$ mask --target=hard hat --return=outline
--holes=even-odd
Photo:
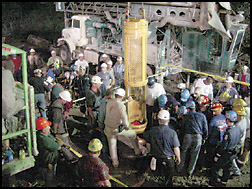
[[[247,115],[247,114],[244,107],[242,106],[235,106],[231,109],[234,111],[239,115]]]
[[[162,120],[169,120],[170,119],[170,115],[169,111],[165,110],[160,110],[158,114],[158,118]]]
[[[245,65],[242,67],[242,69],[247,70],[249,67]]]
[[[71,71],[75,71],[76,69],[76,65],[71,65],[70,69]]]
[[[181,94],[181,101],[186,102],[190,96],[190,93],[188,89],[186,89],[182,91]]]
[[[195,108],[196,105],[194,101],[190,100],[192,101],[187,102],[186,104],[186,108]]]
[[[107,64],[105,63],[103,63],[102,62],[101,67],[103,67],[107,68]]]
[[[181,106],[177,109],[179,110],[175,113],[180,114],[187,114],[188,112],[186,106]]]
[[[91,82],[91,83],[102,84],[104,83],[102,82],[100,77],[98,76],[93,76]]]
[[[234,77],[228,76],[225,82],[226,83],[233,83],[234,79],[232,78]]]
[[[67,101],[68,102],[69,102],[73,99],[71,99],[71,95],[69,91],[67,90],[65,90],[61,92],[60,91],[59,96],[60,98]]]
[[[47,126],[51,126],[52,123],[44,118],[42,116],[40,119],[39,117],[36,121],[36,126],[37,130],[41,130],[47,127]]]
[[[248,104],[242,99],[234,99],[234,101],[232,105],[233,107],[238,106],[243,106],[241,107],[248,106]]]
[[[120,96],[125,97],[125,90],[121,88],[119,88],[115,90],[115,94],[116,94]]]
[[[30,49],[30,53],[35,53],[35,50],[34,49]]]
[[[214,102],[211,107],[211,110],[214,111],[222,111],[223,109],[223,108],[222,104],[218,102]]]
[[[227,119],[229,119],[234,122],[235,121],[237,120],[237,113],[235,111],[229,110],[231,111],[227,111],[225,115]]]
[[[60,65],[59,67],[59,64],[55,62],[54,64],[53,64],[56,69],[59,69]]]
[[[56,51],[52,50],[51,53],[51,54],[55,53],[56,55]]]
[[[65,72],[64,74],[67,80],[68,78],[69,80],[70,74],[70,72]]]
[[[182,89],[186,89],[186,83],[179,83],[177,86],[177,88]]]
[[[34,72],[34,74],[42,74],[42,70],[40,69],[35,69]]]
[[[111,60],[110,59],[107,63],[107,64],[112,65],[113,64]]]
[[[222,102],[226,102],[232,97],[226,92],[225,92],[221,93],[221,95],[219,97],[219,101]]]
[[[199,105],[206,105],[210,103],[209,97],[205,95],[200,95],[200,96],[197,101]]]
[[[122,61],[122,57],[120,55],[119,57],[118,55],[117,60]]]
[[[84,56],[83,52],[82,54],[81,52],[78,57]]]
[[[106,54],[102,54],[101,58],[102,56],[102,58],[107,57],[109,56]]]
[[[160,95],[158,99],[158,103],[159,107],[164,107],[166,105],[167,101],[167,96],[165,94],[161,94],[163,95]]]
[[[201,95],[202,91],[201,87],[196,87],[194,91],[194,94],[192,94],[196,97],[199,97]]]
[[[149,86],[153,86],[155,83],[155,78],[154,77],[150,77],[149,76],[147,85]]]
[[[52,84],[53,80],[54,81],[52,77],[50,76],[48,76],[46,80],[48,83]]]
[[[92,139],[89,143],[88,148],[88,150],[92,152],[96,152],[102,149],[103,147],[103,146],[100,140],[96,138]]]

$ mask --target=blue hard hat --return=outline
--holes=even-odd
[[[155,78],[154,77],[150,77],[149,76],[147,85],[149,86],[153,86],[155,83]]]
[[[229,119],[234,122],[235,121],[237,120],[237,113],[235,111],[229,110],[231,111],[227,111],[225,115],[227,119]]]
[[[177,114],[181,113],[182,114],[187,114],[188,112],[186,106],[181,106],[180,108],[179,106],[177,113],[176,111]]]
[[[160,95],[158,99],[158,103],[159,107],[164,107],[167,102],[167,96],[165,94],[161,94],[163,95]]]
[[[72,65],[70,68],[71,71],[75,71],[76,69],[76,65]]]
[[[190,93],[188,89],[186,89],[182,91],[181,94],[181,101],[186,102],[190,96]]]
[[[195,108],[196,105],[194,101],[190,100],[192,101],[187,102],[186,104],[186,108]]]

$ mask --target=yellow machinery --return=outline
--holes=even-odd
[[[129,122],[132,129],[136,131],[136,133],[143,133],[146,127],[147,123],[146,114],[145,93],[145,89],[147,82],[147,67],[146,69],[147,63],[147,47],[148,25],[148,21],[144,19],[129,18],[124,20],[123,26],[124,44],[124,57],[125,69],[124,78],[125,84],[126,96],[132,96],[134,100],[126,104]]]

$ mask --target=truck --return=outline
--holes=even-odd
[[[219,74],[229,71],[234,67],[243,39],[247,25],[241,23],[244,19],[243,12],[236,13],[232,10],[229,2],[132,2],[128,3],[124,2],[56,2],[56,11],[64,12],[65,27],[62,31],[62,35],[57,41],[58,52],[65,64],[69,64],[73,61],[77,59],[79,54],[83,53],[86,60],[94,65],[98,64],[101,54],[106,53],[111,57],[124,56],[123,25],[128,10],[129,16],[135,18],[141,18],[144,9],[145,17],[148,22],[147,63],[154,71],[154,73],[159,73],[166,69],[166,75],[174,75],[184,70],[166,65],[173,65],[203,72]]]

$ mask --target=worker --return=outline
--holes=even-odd
[[[79,70],[80,66],[84,67],[86,70],[88,74],[89,72],[89,66],[88,62],[84,59],[84,54],[82,53],[80,53],[78,57],[79,57],[78,60],[75,61],[74,65],[75,65],[77,70]]]
[[[36,120],[37,136],[38,148],[39,154],[37,158],[36,163],[42,170],[40,172],[44,178],[46,186],[53,187],[51,186],[56,186],[55,181],[57,162],[59,158],[59,150],[61,150],[61,145],[56,142],[54,138],[50,133],[50,130],[51,122],[41,117]]]
[[[237,164],[238,162],[240,168],[241,167],[243,166],[248,162],[250,153],[250,101],[249,99],[251,98],[247,98],[246,100],[247,106],[243,107],[245,108],[246,115],[244,115],[245,118],[247,123],[245,124],[247,125],[246,130],[246,135],[244,143],[244,146],[242,152],[239,154],[238,155]],[[234,103],[233,104],[234,106]]]
[[[101,60],[100,60],[98,65],[96,67],[96,73],[100,72],[101,70],[101,65],[102,63],[106,63],[107,65],[107,63],[110,59],[109,55],[106,54],[102,54],[101,56]]]
[[[212,117],[212,113],[210,109],[210,107],[209,109],[211,103],[209,98],[207,97],[209,96],[204,95],[200,95],[198,99],[197,98],[198,110],[196,108],[196,111],[202,113],[206,116],[207,120],[208,124],[209,123],[213,116]]]
[[[250,73],[247,72],[247,71],[249,67],[245,65],[242,68],[242,73],[240,73],[238,77],[238,81],[247,82],[245,83],[250,83]],[[243,98],[248,96],[248,92],[250,91],[250,86],[248,85],[238,84],[238,88],[237,88],[239,93],[241,96]]]
[[[115,79],[114,72],[114,71],[112,67],[113,65],[113,63],[110,59],[107,63],[107,70]]]
[[[187,115],[183,116],[183,120],[181,126],[185,129],[183,141],[181,149],[181,163],[177,168],[177,172],[181,172],[185,164],[187,152],[190,150],[190,154],[188,167],[186,170],[187,176],[189,177],[193,174],[198,158],[201,147],[205,142],[208,137],[208,126],[206,118],[204,114],[195,111],[196,106],[194,102],[195,101],[190,101],[186,103],[186,106],[188,113]]]
[[[236,147],[240,139],[241,132],[239,128],[235,126],[234,122],[237,120],[237,114],[233,111],[227,111],[225,117],[226,115],[226,119],[228,127],[223,137],[223,141],[220,145],[216,150],[214,160],[213,166],[211,168],[211,175],[209,181],[209,185],[212,186],[223,186],[221,187],[226,186],[227,182],[230,177],[230,169],[232,165],[232,160],[236,157],[238,152],[237,147]],[[218,182],[217,179],[219,176],[218,174],[220,169],[223,169],[223,175],[221,178],[221,182]]]
[[[155,82],[155,78],[153,77],[149,77],[148,80],[146,88],[146,112],[148,123],[147,122],[146,130],[150,129],[153,125],[153,120],[154,104],[155,100],[161,95],[166,93],[164,88],[163,85],[160,84]]]
[[[103,146],[100,140],[96,138],[94,138],[89,142],[88,147],[89,152],[88,154],[84,154],[82,158],[79,160],[78,165],[79,165],[78,172],[80,176],[82,181],[82,185],[85,187],[111,187],[110,179],[109,174],[109,170],[108,166],[98,157],[102,154],[101,153]]]
[[[50,111],[51,116],[48,116],[50,121],[51,121],[53,126],[52,125],[53,134],[57,137],[61,139],[65,144],[70,146],[69,137],[69,135],[66,127],[64,121],[65,123],[65,119],[68,119],[69,115],[67,113],[64,109],[64,104],[71,101],[72,100],[71,97],[70,93],[67,89],[59,93],[59,98],[57,98],[48,108],[49,113]],[[75,163],[77,160],[70,151],[70,150],[66,148],[62,148],[63,153],[67,160],[71,162],[71,163]]]
[[[15,81],[23,82],[22,81],[22,69],[21,71],[22,62],[21,58],[15,54],[12,54],[11,60],[13,61],[15,68],[14,66],[15,71],[14,72],[14,76],[13,74]]]
[[[55,81],[51,82],[53,83],[51,91],[51,103],[54,102],[58,97],[59,99],[59,95],[64,89],[64,87],[60,84],[55,82]]]
[[[178,110],[178,104],[179,104],[175,98],[170,94],[162,94],[155,100],[154,105],[154,114],[157,114],[161,109],[166,110],[168,110],[171,115],[171,117],[176,117],[176,113]],[[156,117],[156,115],[153,116]]]
[[[123,58],[120,56],[118,56],[117,59],[117,61],[113,67],[114,74],[115,78],[115,87],[123,87],[124,83],[124,76],[125,66],[123,62]]]
[[[201,94],[204,95],[208,96],[210,100],[213,100],[213,84],[212,86],[213,81],[213,77],[209,76],[206,78],[200,78],[194,81],[194,82],[190,91],[190,94],[194,94],[194,89],[195,91],[196,87],[200,87],[201,89]]]
[[[173,178],[175,167],[175,162],[178,166],[180,163],[180,151],[179,147],[180,145],[177,134],[176,132],[168,127],[169,119],[170,121],[170,116],[169,111],[165,110],[161,110],[158,114],[158,122],[159,122],[158,126],[154,126],[149,130],[145,132],[144,131],[143,137],[150,146],[150,152],[152,156],[156,159],[156,171],[159,176],[165,176],[165,180],[168,186],[172,187],[173,185]]]
[[[188,112],[186,108],[186,106],[180,106],[178,109],[177,113],[176,111],[177,117],[177,122],[178,128],[177,132],[180,143],[181,145],[183,142],[184,134],[185,130],[181,125],[184,115],[186,115]]]
[[[128,120],[128,118],[125,105],[122,101],[125,96],[125,90],[121,88],[117,88],[115,92],[115,98],[113,99],[108,100],[106,107],[105,126],[104,132],[107,138],[107,139],[109,146],[110,155],[112,162],[114,168],[118,168],[119,164],[117,152],[117,139],[120,139],[120,141],[124,142],[125,138],[125,137],[129,137],[133,146],[134,150],[136,156],[140,155],[141,153],[135,131],[131,129]]]
[[[89,90],[91,86],[91,82],[92,76],[89,74],[88,73],[86,67],[82,65],[80,65],[77,69],[77,73],[78,75],[74,78],[73,85],[75,93],[75,95],[77,99],[79,98],[86,97],[86,94],[88,90]]]
[[[240,129],[241,133],[239,141],[237,145],[237,146],[240,150],[240,154],[243,149],[246,136],[247,122],[247,121],[244,116],[246,115],[246,112],[244,107],[240,105],[236,105],[238,106],[233,106],[233,108],[232,110],[236,112],[237,116],[237,122],[235,123],[236,127],[238,127]],[[232,166],[231,170],[232,170],[234,176],[239,176],[241,175],[241,171],[237,164],[235,159],[233,159],[232,162]]]
[[[13,62],[10,58],[9,55],[5,55],[2,61],[2,67],[6,69],[11,71],[12,74],[14,74],[15,70],[15,66]]]
[[[34,73],[35,77],[33,77],[29,80],[29,84],[33,86],[34,88],[34,92],[35,104],[37,104],[40,113],[43,118],[47,119],[46,113],[45,108],[46,110],[45,92],[49,92],[50,91],[49,87],[45,85],[44,80],[42,77],[42,71],[41,69],[37,69],[33,71],[35,72]]]
[[[100,77],[98,76],[93,76],[91,80],[92,85],[91,86],[90,90],[87,91],[86,98],[88,113],[89,124],[89,128],[87,129],[91,130],[94,129],[98,127],[97,118],[98,120],[98,111],[100,104],[100,102],[102,98],[102,94],[100,89],[102,82]]]
[[[233,87],[232,86],[234,79],[233,81],[233,77],[229,76],[229,78],[228,76],[225,82],[225,86],[221,87],[217,94],[216,93],[215,101],[219,101],[219,99],[220,95],[224,92],[226,92],[232,97],[228,100],[227,104],[232,105],[232,104],[234,100],[235,99],[239,97],[239,95],[236,89]]]
[[[33,73],[34,75],[34,70],[40,68],[38,67],[41,62],[40,61],[38,55],[34,54],[37,52],[33,49],[30,49],[29,53],[30,53],[27,58],[28,75],[29,78],[34,76]]]
[[[104,96],[107,89],[111,88],[115,83],[115,79],[114,78],[107,70],[107,65],[106,63],[102,63],[101,66],[101,71],[96,74],[96,76],[98,76],[102,79],[103,83],[101,86],[101,90],[103,95]]]
[[[220,97],[219,95],[219,100],[218,100],[222,105],[224,109],[222,113],[225,115],[226,111],[232,110],[232,104],[229,103],[229,101],[231,98],[231,96],[227,93],[229,92],[224,91],[226,92],[221,93]]]
[[[48,71],[47,72],[47,76],[45,77],[50,77],[54,80],[56,80],[54,72],[57,68],[57,65],[55,64],[51,64],[49,67]]]
[[[62,57],[60,57],[56,55],[56,51],[52,50],[51,52],[51,56],[48,60],[47,64],[48,68],[51,64],[58,64],[59,66],[57,67],[60,67],[56,70],[55,71],[56,78],[57,77],[62,73],[63,69],[63,62],[61,58]]]
[[[181,92],[185,89],[186,89],[186,83],[179,83],[177,86],[178,91],[174,93],[174,98],[178,101],[179,101],[181,96]]]
[[[207,162],[207,166],[211,167],[212,163],[213,165],[213,160],[217,146],[223,141],[223,137],[226,130],[228,126],[227,127],[226,119],[225,115],[222,114],[223,106],[218,102],[216,102],[212,104],[211,109],[213,113],[214,117],[212,119],[209,124],[209,137],[208,141],[206,145],[207,156],[209,161]]]
[[[185,106],[187,102],[192,101],[193,101],[193,98],[190,94],[190,93],[188,89],[183,89],[185,90],[181,91],[180,99],[178,101],[180,104],[180,106]]]

